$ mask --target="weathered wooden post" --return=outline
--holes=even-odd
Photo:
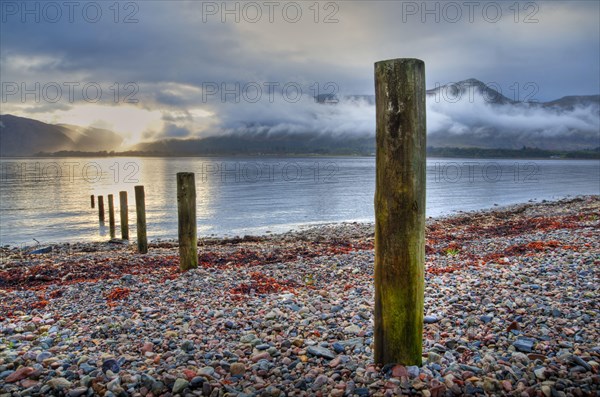
[[[115,224],[114,203],[114,198],[113,194],[109,194],[108,196],[109,218],[109,228],[110,238],[113,239],[115,238]]]
[[[91,203],[91,207],[92,209],[95,208],[95,196],[93,195],[90,196]]]
[[[120,207],[120,216],[121,238],[124,240],[129,240],[128,215],[128,199],[126,191],[119,191]]]
[[[196,197],[195,178],[194,173],[184,172],[177,174],[177,192],[178,214],[178,231],[180,262],[180,270],[185,271],[193,268],[197,268],[198,264],[197,245]]]
[[[138,251],[141,253],[147,253],[148,249],[148,245],[146,231],[145,199],[144,186],[134,186],[136,206],[137,230],[137,237]]]
[[[105,221],[104,204],[103,196],[99,194],[98,199],[98,208],[99,220],[102,224]]]
[[[376,115],[376,176],[375,207],[375,298],[374,353],[375,362],[379,364],[399,363],[405,365],[422,365],[422,355],[424,292],[425,225],[426,151],[426,118],[425,67],[423,61],[416,59],[395,59],[375,63]]]

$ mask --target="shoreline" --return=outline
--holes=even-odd
[[[600,196],[587,196],[542,203],[525,203],[427,219],[424,349],[423,367],[375,366],[372,358],[373,252],[373,223],[326,224],[286,233],[234,238],[199,238],[199,269],[180,274],[176,241],[153,241],[147,255],[135,254],[135,244],[86,243],[58,244],[50,254],[30,255],[5,249],[0,279],[0,396],[8,395],[201,396],[313,396],[384,396],[402,394],[429,396],[460,395],[569,396],[596,395],[600,389],[600,320],[597,291],[600,280]]]
[[[347,221],[331,222],[314,222],[281,226],[281,230],[288,229],[287,231],[274,231],[268,230],[263,233],[251,234],[210,234],[202,236],[198,235],[198,241],[205,240],[220,240],[241,239],[245,237],[256,238],[276,237],[282,235],[298,233],[313,229],[318,229],[324,227],[343,227],[346,225],[361,225],[374,227],[374,221],[352,220]],[[505,205],[495,205],[491,207],[473,210],[457,210],[447,214],[426,217],[427,225],[432,222],[445,220],[456,217],[472,215],[483,214],[490,212],[496,212],[513,211],[522,207],[560,204],[568,204],[573,201],[597,197],[600,197],[600,195],[587,195],[566,196],[554,200],[546,199],[531,199],[526,202],[517,203]],[[29,252],[50,247],[58,247],[71,245],[90,244],[103,244],[111,242],[105,239],[104,240],[67,242],[63,241],[53,242],[51,241],[33,246],[16,245],[6,244],[0,244],[0,252],[19,250]],[[148,240],[149,244],[158,244],[163,242],[172,243],[177,243],[177,238],[155,238]],[[113,241],[135,246],[135,239],[131,239],[129,242],[116,238]]]

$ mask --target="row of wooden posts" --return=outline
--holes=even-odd
[[[181,270],[187,270],[197,267],[196,196],[194,173],[177,173],[177,187],[180,263]],[[144,186],[134,186],[136,210],[137,240],[137,245],[139,253],[148,253],[148,246],[146,224],[145,195]],[[119,191],[121,239],[129,241],[128,198],[127,191]],[[109,232],[111,240],[116,238],[114,195],[108,194]],[[98,195],[98,215],[100,223],[105,223],[105,216],[104,195]],[[95,208],[95,195],[90,195],[91,208]]]
[[[144,186],[135,186],[136,217],[137,221],[137,236],[138,252],[147,254],[148,246],[146,230],[145,197]],[[119,191],[120,217],[120,222],[121,238],[124,240],[129,240],[128,198],[127,191]],[[116,237],[114,197],[113,194],[108,194],[109,232],[111,240]],[[98,194],[98,216],[101,223],[105,223],[105,215],[104,196]],[[91,204],[91,208],[95,208],[95,196],[91,194],[90,198]]]
[[[395,59],[375,63],[376,119],[376,180],[375,203],[375,269],[374,354],[375,362],[380,364],[399,363],[406,365],[422,365],[422,351],[424,295],[425,223],[425,150],[426,146],[425,105],[425,67],[423,61],[416,59]],[[180,261],[180,269],[185,270],[197,267],[196,191],[194,173],[177,173],[178,228]],[[143,186],[135,186],[139,252],[147,252],[146,225]],[[128,238],[127,221],[127,192],[120,192],[121,216],[121,229],[123,238]],[[114,237],[114,216],[113,195],[108,196],[111,236]],[[102,196],[98,196],[100,220],[104,220],[104,204]]]

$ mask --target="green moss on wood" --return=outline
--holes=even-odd
[[[375,360],[379,364],[398,363],[421,366],[423,323],[425,235],[425,153],[426,143],[424,62],[414,59],[397,59],[375,63],[377,135],[376,180],[375,207],[376,214],[375,241]]]
[[[180,254],[180,270],[185,271],[198,267],[197,246],[197,232],[196,209],[196,197],[195,178],[194,173],[178,173],[177,178],[178,223],[179,250]]]
[[[138,252],[144,254],[148,252],[148,246],[146,228],[145,200],[145,194],[144,187],[140,185],[134,187],[136,207],[137,240]]]

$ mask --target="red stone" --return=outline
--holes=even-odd
[[[531,360],[536,360],[538,359],[544,361],[548,358],[545,355],[533,353],[531,353],[526,356]]]
[[[390,382],[389,381],[385,383],[384,388],[388,390],[394,390],[399,386],[396,383]]]
[[[147,352],[152,352],[153,350],[154,344],[150,342],[145,342],[147,343],[144,343],[141,349],[142,354],[146,353]]]
[[[404,365],[397,365],[392,368],[392,377],[396,378],[407,377],[408,377],[408,373]]]
[[[507,332],[510,332],[512,330],[520,330],[520,328],[519,324],[515,321],[514,321],[510,323],[510,324],[507,328]]]
[[[33,368],[29,367],[21,367],[16,371],[5,378],[5,382],[8,383],[13,383],[19,381],[28,377],[34,370]]]
[[[335,358],[329,363],[329,365],[332,369],[333,368],[337,367],[341,362],[341,357],[339,356]]]
[[[196,372],[188,369],[184,369],[182,372],[187,380],[190,381],[196,376]]]
[[[442,397],[444,394],[446,390],[446,386],[444,384],[440,384],[438,385],[430,388],[431,397]]]
[[[264,352],[255,355],[251,357],[251,360],[256,363],[257,362],[263,359],[265,359],[269,360],[271,357],[269,353],[268,352]]]

